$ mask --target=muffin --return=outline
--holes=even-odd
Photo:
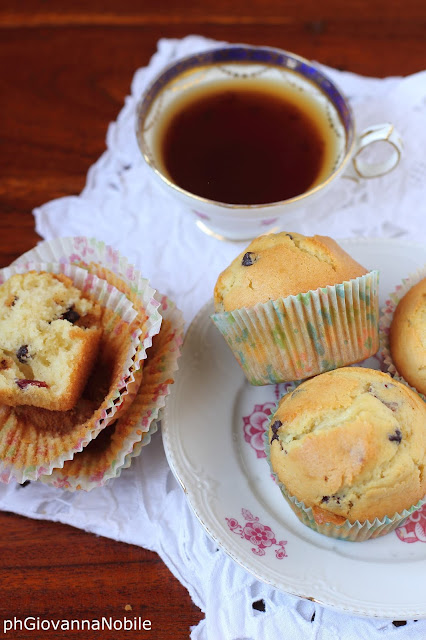
[[[389,339],[390,353],[394,364],[399,373],[408,383],[426,396],[426,278],[424,278],[410,289],[399,302],[394,313],[390,329]]]
[[[250,382],[257,385],[299,380],[339,367],[362,361],[378,350],[378,271],[369,272],[354,260],[332,239],[320,236],[306,237],[296,233],[283,232],[258,237],[219,275],[214,292],[215,313],[211,318],[225,338]]]
[[[396,528],[409,513],[422,505],[426,490],[426,476],[423,472],[426,456],[426,406],[415,392],[381,372],[365,368],[349,367],[325,373],[306,382],[282,399],[270,420],[267,448],[271,467],[276,475],[283,493],[302,522],[314,529],[327,535],[357,540],[376,536]]]
[[[95,360],[102,332],[100,324],[101,310],[99,305],[85,297],[66,275],[31,271],[24,274],[15,274],[0,287],[0,403],[11,406],[29,405],[57,411],[67,411],[74,407],[85,385]]]

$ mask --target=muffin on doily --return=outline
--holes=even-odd
[[[325,535],[352,540],[363,540],[383,534],[395,528],[413,511],[423,505],[426,492],[426,477],[423,470],[426,459],[426,406],[415,392],[381,372],[361,367],[347,367],[323,374],[303,383],[294,391],[284,397],[271,417],[266,448],[271,467],[276,476],[283,494],[296,514],[303,523]]]
[[[35,480],[61,466],[91,441],[112,419],[128,393],[128,386],[134,379],[134,371],[138,368],[142,356],[139,352],[141,329],[136,310],[124,294],[103,280],[78,267],[58,260],[57,262],[39,262],[29,261],[0,270],[0,283],[7,283],[17,274],[21,276],[33,271],[40,273],[47,272],[60,277],[51,279],[59,284],[66,283],[66,292],[57,290],[52,301],[42,311],[35,295],[33,302],[39,312],[46,315],[45,326],[36,325],[38,330],[43,329],[43,337],[48,337],[50,326],[69,327],[70,334],[77,329],[77,324],[92,326],[94,315],[100,332],[99,345],[90,376],[71,407],[65,411],[26,404],[7,405],[0,403],[0,481],[8,482],[12,479],[22,482],[27,479]],[[42,339],[39,335],[34,346],[31,339],[15,352],[16,359],[29,355],[25,371],[29,381],[35,372],[31,367],[35,359],[53,360],[50,347],[44,351]],[[24,313],[17,323],[16,331],[34,338],[33,331]],[[60,339],[56,336],[57,357],[66,355],[68,344],[62,340],[64,336],[59,332]],[[73,291],[67,277],[81,294],[82,303],[78,299],[78,292]],[[24,295],[19,291],[22,298],[15,301],[15,307],[18,311]],[[155,308],[156,322],[158,332],[161,319]],[[55,309],[65,317],[54,319]],[[6,323],[3,334],[7,337],[7,328],[10,324]],[[61,375],[55,368],[55,375]],[[82,372],[85,365],[81,362]]]
[[[47,423],[45,412],[36,426],[33,412],[29,406],[25,412],[31,411],[31,419],[34,426],[47,437],[50,444],[62,447],[64,438],[72,437],[74,446],[68,456],[36,470],[30,477],[62,489],[87,491],[103,485],[119,475],[149,442],[156,429],[158,417],[173,382],[183,336],[183,315],[166,296],[159,296],[135,267],[115,249],[93,238],[60,238],[41,243],[14,263],[22,269],[30,269],[34,260],[63,265],[63,268],[80,271],[88,283],[101,282],[106,291],[116,292],[121,296],[120,312],[131,307],[132,313],[127,327],[121,323],[109,325],[103,334],[99,355],[91,376],[77,405],[72,411],[58,414],[52,424]],[[113,366],[129,339],[134,347],[127,362],[128,369]],[[5,478],[5,452],[0,447],[0,479]],[[2,407],[0,407],[0,446],[2,430]],[[28,477],[29,469],[22,470],[22,478]],[[17,478],[19,469],[13,468],[13,477]],[[58,429],[58,424],[63,424],[62,431]],[[22,431],[19,437],[26,437]]]
[[[66,411],[73,408],[82,392],[95,360],[102,332],[101,323],[101,307],[75,287],[71,279],[62,274],[32,271],[24,274],[15,274],[0,287],[0,404],[37,406],[52,410]]]
[[[354,260],[331,238],[319,236],[306,237],[299,234],[282,232],[258,237],[219,275],[214,292],[215,313],[211,318],[226,340],[251,383],[259,385],[303,379],[331,369],[362,361],[378,350],[378,271],[369,272]]]

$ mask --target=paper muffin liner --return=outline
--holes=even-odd
[[[395,310],[399,302],[410,289],[419,282],[426,277],[426,265],[403,280],[390,295],[381,311],[379,323],[379,337],[380,349],[379,354],[382,360],[385,370],[397,380],[408,386],[426,401],[426,395],[421,393],[414,387],[410,385],[398,371],[392,359],[389,340],[390,330]]]
[[[259,304],[254,307],[212,314],[212,320],[224,337],[251,384],[261,385],[300,380],[337,368],[362,361],[378,351],[378,271],[372,271],[367,274],[343,283]]]
[[[163,320],[159,334],[155,336],[143,369],[139,371],[139,383],[130,406],[124,411],[120,410],[115,416],[116,420],[100,433],[98,437],[70,461],[65,462],[63,468],[54,470],[52,474],[41,477],[41,482],[70,491],[81,490],[88,491],[103,485],[112,478],[118,477],[125,468],[129,467],[133,458],[140,454],[143,447],[150,443],[152,434],[158,429],[157,422],[160,411],[164,405],[178,366],[177,362],[180,354],[180,347],[183,341],[184,322],[182,314],[166,296],[162,296],[160,310]]]
[[[128,386],[133,380],[133,371],[138,365],[138,349],[140,342],[140,330],[137,320],[138,315],[131,302],[125,295],[104,281],[76,266],[64,263],[60,264],[28,261],[25,265],[16,263],[12,266],[0,271],[0,284],[16,273],[24,273],[30,270],[62,273],[70,277],[75,285],[103,307],[102,321],[103,331],[97,360],[82,396],[72,410],[65,412],[54,411],[21,405],[16,407],[0,406],[0,482],[9,482],[12,478],[18,481],[35,480],[41,475],[51,473],[54,467],[60,467],[97,436],[100,430],[106,427],[113,418],[128,392]]]
[[[363,522],[357,521],[351,523],[348,519],[339,525],[330,522],[320,523],[316,521],[311,507],[306,507],[303,501],[299,501],[295,496],[290,495],[285,486],[279,479],[271,464],[270,455],[269,428],[275,413],[275,409],[271,415],[264,437],[266,458],[272,475],[283,496],[295,514],[302,523],[317,532],[332,538],[355,542],[360,542],[379,537],[391,532],[403,524],[404,521],[414,512],[421,509],[426,503],[426,496],[417,503],[404,510],[400,513],[396,513],[391,516],[386,516],[382,519],[376,518],[371,522],[367,520]]]

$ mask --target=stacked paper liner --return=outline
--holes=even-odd
[[[151,435],[157,430],[157,421],[173,380],[173,375],[177,368],[177,362],[183,337],[183,317],[168,298],[162,296],[160,310],[163,320],[159,335],[155,336],[141,375],[142,380],[137,386],[134,398],[126,410],[121,410],[116,414],[115,419],[92,443],[60,469],[55,469],[52,474],[41,478],[44,483],[70,490],[81,489],[89,490],[102,485],[109,479],[119,476],[122,470],[130,465],[132,458],[139,454],[142,448],[150,442]]]
[[[343,283],[264,303],[248,309],[241,309],[212,315],[212,320],[223,335],[243,370],[249,382],[254,385],[263,385],[304,379],[326,371],[362,361],[378,351],[378,271],[373,271],[365,275]]]
[[[400,301],[411,288],[426,277],[426,266],[403,280],[401,284],[397,286],[395,290],[386,301],[384,306],[381,311],[381,315],[379,323],[380,355],[383,361],[385,369],[397,380],[405,384],[422,397],[426,402],[426,396],[410,385],[398,371],[392,359],[390,348],[389,339],[390,329],[395,311]]]
[[[380,537],[392,531],[403,524],[406,518],[410,516],[413,512],[421,509],[426,502],[426,499],[422,499],[415,505],[413,505],[399,513],[395,513],[380,519],[376,518],[371,522],[367,520],[364,522],[356,521],[352,523],[348,520],[338,525],[330,522],[320,522],[315,519],[314,513],[311,507],[306,507],[304,503],[288,493],[285,485],[281,483],[271,465],[270,457],[269,424],[268,425],[265,432],[265,451],[272,475],[282,494],[292,510],[302,523],[317,532],[332,538],[355,542],[359,542]],[[275,411],[272,411],[269,423],[270,423],[273,418]]]
[[[132,371],[138,364],[138,347],[140,339],[140,330],[136,321],[137,315],[131,303],[122,293],[79,268],[71,265],[36,262],[29,262],[29,268],[41,271],[61,272],[70,277],[76,286],[96,300],[105,309],[102,320],[103,330],[100,353],[110,359],[110,379],[105,387],[101,398],[96,399],[91,395],[84,394],[75,407],[69,412],[55,412],[33,407],[0,407],[0,480],[7,483],[12,477],[20,483],[27,479],[36,480],[40,475],[51,472],[54,467],[60,466],[85,446],[112,420],[132,378]],[[1,271],[0,283],[15,274],[27,271],[27,267],[15,265]]]
[[[16,271],[23,272],[30,270],[60,271],[70,276],[78,287],[100,302],[104,309],[103,340],[94,372],[77,406],[69,412],[53,412],[27,407],[0,407],[0,480],[6,482],[13,478],[19,482],[41,479],[45,482],[70,489],[91,489],[118,475],[149,440],[156,427],[156,420],[173,379],[183,332],[183,317],[165,297],[157,301],[147,280],[115,250],[94,239],[82,238],[65,238],[43,243],[20,258],[3,273],[4,280]],[[160,305],[165,318],[164,328],[149,366],[146,385],[144,378],[143,363],[162,322]],[[57,473],[75,457],[81,459],[68,474],[71,480]],[[108,456],[106,442],[111,442]]]

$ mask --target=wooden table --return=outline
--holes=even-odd
[[[104,152],[107,124],[117,117],[135,70],[147,64],[160,37],[180,38],[193,32],[216,39],[281,47],[338,68],[374,76],[403,75],[426,69],[426,5],[424,0],[412,0],[403,4],[398,0],[304,0],[232,0],[206,0],[198,2],[120,0],[83,0],[47,2],[40,0],[3,0],[0,9],[0,113],[0,267],[5,266],[38,241],[31,209],[54,198],[81,192],[89,166]],[[172,576],[157,555],[140,548],[97,537],[66,526],[0,513],[1,541],[0,566],[0,634],[4,618],[32,616],[43,618],[87,618],[141,616],[152,620],[152,632],[128,632],[114,637],[170,639],[177,640],[189,637],[189,627],[204,617],[179,582]],[[87,633],[23,632],[8,633],[12,638],[89,638]],[[110,632],[89,634],[94,637],[110,638]]]

